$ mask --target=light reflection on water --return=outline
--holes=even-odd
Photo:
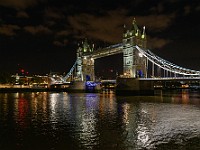
[[[114,93],[72,93],[50,93],[46,92],[28,93],[0,93],[0,150],[17,150],[54,149],[58,150],[69,149],[141,149],[167,149],[200,149],[200,92],[191,92],[187,90],[172,92],[160,92],[155,96],[140,96],[116,97]]]

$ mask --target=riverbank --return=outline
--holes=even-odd
[[[9,93],[24,92],[62,92],[77,93],[97,93],[102,91],[100,90],[91,90],[93,91],[86,90],[82,90],[66,88],[0,88],[0,93]]]
[[[48,88],[0,88],[0,92],[2,93],[6,93],[5,92],[7,93],[18,92],[46,92],[51,90]]]

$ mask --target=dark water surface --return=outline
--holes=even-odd
[[[200,150],[200,92],[192,92],[185,90],[174,92],[164,92],[160,93],[156,96],[142,96],[116,97],[114,93],[91,93],[52,93],[48,92],[28,93],[0,93],[0,150],[50,150],[89,149],[110,150],[114,149],[127,150],[151,150],[155,149],[164,150]]]

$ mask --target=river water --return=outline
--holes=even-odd
[[[94,93],[55,93],[49,92],[17,93],[0,93],[0,150],[67,150],[71,149],[110,150],[130,150],[152,150],[156,149],[163,150],[200,150],[200,91],[178,90],[180,91],[164,92],[159,91],[155,96],[115,96],[114,92]]]

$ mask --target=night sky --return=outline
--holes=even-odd
[[[200,71],[200,0],[109,0],[0,0],[0,71],[8,71],[14,74],[19,66],[23,68],[30,73],[45,74],[51,71],[56,72],[68,72],[75,61],[77,45],[87,37],[89,43],[95,44],[95,48],[104,47],[113,44],[121,43],[124,23],[128,28],[132,25],[132,20],[135,18],[139,28],[146,27],[146,31],[148,43],[148,48],[159,56],[180,66]],[[122,55],[96,60],[95,67],[102,71],[109,69],[120,71],[122,64]]]

